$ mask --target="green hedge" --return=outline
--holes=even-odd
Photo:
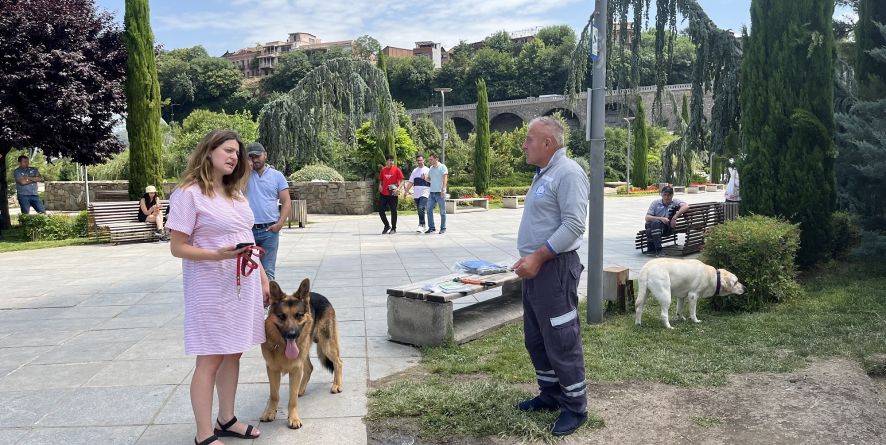
[[[799,226],[778,219],[756,215],[736,219],[714,227],[706,236],[703,253],[703,261],[712,266],[728,270],[736,275],[746,288],[746,293],[742,295],[716,296],[711,299],[712,306],[715,310],[744,311],[758,310],[770,303],[777,303],[800,295],[801,289],[796,280],[795,260],[799,244]]]
[[[333,168],[320,164],[316,164],[312,165],[308,165],[290,175],[288,180],[295,182],[309,182],[315,180],[322,180],[332,182],[340,182],[344,181],[344,177]]]
[[[49,215],[45,214],[24,214],[19,216],[19,224],[28,238],[35,241],[40,240],[60,240],[74,238],[86,237],[87,233],[87,213],[84,211],[75,216],[70,216],[58,214]]]
[[[529,186],[517,186],[513,187],[493,187],[489,188],[484,196],[492,196],[494,201],[500,201],[503,196],[520,195],[526,195],[529,189]],[[449,187],[447,190],[451,197],[462,197],[464,196],[477,197],[474,187]]]
[[[833,237],[832,244],[834,258],[843,258],[853,248],[860,244],[862,237],[862,232],[855,218],[855,216],[847,212],[839,211],[832,214]]]

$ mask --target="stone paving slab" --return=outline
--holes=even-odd
[[[167,444],[193,442],[194,428],[188,388],[195,360],[184,355],[182,337],[183,304],[180,260],[171,257],[167,243],[77,246],[0,254],[0,273],[4,277],[24,277],[0,295],[0,444],[74,443]],[[387,341],[386,289],[394,285],[421,281],[447,274],[455,261],[482,259],[508,264],[517,260],[516,233],[522,210],[502,209],[448,216],[446,235],[414,233],[415,215],[401,216],[399,234],[380,235],[381,223],[376,215],[356,216],[311,215],[312,224],[303,229],[283,229],[278,257],[277,278],[284,290],[293,291],[306,276],[332,302],[338,315],[344,370],[344,393],[329,394],[332,376],[314,360],[315,372],[299,405],[304,428],[290,431],[283,421],[288,384],[284,377],[280,415],[275,422],[260,425],[264,433],[258,441],[238,440],[230,443],[366,444],[366,394],[368,383],[418,364],[421,355],[415,348]],[[604,266],[624,266],[636,273],[648,259],[633,249],[633,239],[652,197],[606,199]],[[268,394],[267,375],[258,347],[243,354],[236,412],[241,419],[254,423],[264,408]],[[455,304],[462,307],[497,296],[490,292],[459,299]],[[689,203],[722,199],[721,194],[681,195]],[[585,243],[579,250],[583,263],[587,256]],[[583,295],[587,276],[583,273],[580,286]]]

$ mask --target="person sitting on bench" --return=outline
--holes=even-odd
[[[661,198],[653,201],[650,206],[645,217],[645,227],[647,234],[647,249],[644,253],[654,254],[657,256],[661,255],[662,247],[662,237],[670,234],[676,224],[678,217],[688,209],[688,204],[681,200],[673,198],[674,194],[674,189],[670,186],[664,186],[661,191]]]

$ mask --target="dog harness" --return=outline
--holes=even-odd
[[[258,268],[258,263],[252,258],[253,254],[257,258],[261,258],[265,253],[265,249],[254,245],[247,248],[237,256],[237,262],[236,283],[238,300],[240,299],[241,281],[241,275],[244,277],[248,277],[254,270]]]
[[[716,268],[716,287],[714,296],[718,295],[721,288],[721,277],[720,270]]]

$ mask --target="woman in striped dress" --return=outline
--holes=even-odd
[[[195,445],[221,445],[218,436],[254,438],[260,434],[257,428],[237,421],[234,415],[234,405],[239,373],[239,360],[242,353],[265,341],[263,304],[269,292],[267,278],[258,260],[256,272],[244,277],[238,269],[238,254],[249,260],[248,247],[238,249],[235,245],[254,242],[252,228],[254,217],[243,192],[249,169],[244,145],[235,132],[223,130],[213,130],[199,143],[192,154],[181,182],[171,197],[169,217],[166,226],[171,232],[171,255],[182,259],[185,308],[184,333],[185,353],[196,356],[196,367],[191,381],[190,392],[197,430]],[[214,424],[212,417],[213,389],[219,393],[219,415]]]

